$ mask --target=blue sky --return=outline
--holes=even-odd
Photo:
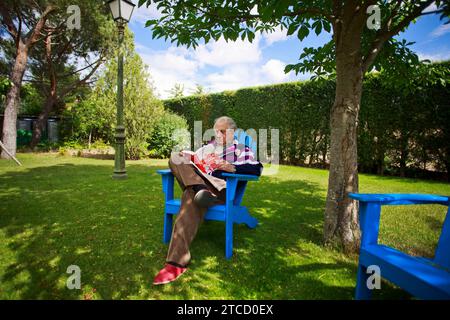
[[[287,37],[284,31],[279,30],[270,34],[257,35],[252,43],[245,41],[231,42],[227,43],[222,39],[217,42],[211,42],[206,45],[201,45],[195,50],[173,44],[160,39],[152,40],[151,35],[151,29],[144,27],[146,20],[159,16],[157,10],[152,6],[148,8],[136,8],[129,26],[135,35],[136,50],[148,66],[157,95],[163,98],[170,96],[168,92],[176,83],[184,85],[184,95],[191,94],[196,84],[200,84],[209,92],[218,92],[252,86],[308,79],[310,75],[306,74],[298,75],[294,73],[284,74],[285,64],[296,63],[303,48],[320,46],[331,39],[331,34],[323,33],[317,37],[313,31],[304,41],[300,42],[295,35]],[[426,15],[419,18],[415,24],[411,24],[407,30],[397,37],[416,42],[412,47],[421,59],[428,59],[434,61],[440,61],[450,59],[450,24],[444,25],[437,15]]]

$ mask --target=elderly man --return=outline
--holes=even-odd
[[[233,119],[224,116],[215,120],[214,126],[215,140],[198,150],[196,154],[200,152],[206,154],[220,154],[220,159],[205,173],[186,160],[185,153],[173,153],[169,161],[169,167],[183,191],[180,210],[173,229],[165,266],[157,275],[154,280],[153,285],[165,284],[175,280],[184,273],[191,258],[189,248],[203,219],[208,207],[213,204],[224,203],[226,194],[226,180],[221,174],[225,172],[260,175],[262,171],[262,164],[256,160],[252,150],[247,146],[239,145],[234,138],[234,132],[237,128],[236,124]]]

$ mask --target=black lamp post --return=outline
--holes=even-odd
[[[108,3],[112,16],[117,25],[119,37],[118,75],[117,90],[117,122],[115,138],[116,139],[115,166],[113,177],[115,179],[126,179],[127,175],[125,167],[125,152],[124,148],[125,138],[125,132],[123,110],[123,58],[122,47],[125,25],[130,21],[135,5],[131,1],[125,0],[110,0]]]

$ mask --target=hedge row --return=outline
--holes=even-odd
[[[434,174],[442,178],[450,169],[449,155],[450,151],[450,109],[449,105],[450,95],[448,86],[434,85],[409,94],[405,90],[393,89],[379,76],[373,76],[365,81],[359,120],[358,144],[359,168],[361,172],[429,177]],[[309,82],[288,83],[229,91],[221,93],[185,97],[163,101],[165,107],[186,118],[191,131],[195,121],[203,120],[203,129],[212,128],[214,119],[223,115],[231,116],[242,129],[265,129],[278,128],[280,135],[280,159],[282,163],[323,167],[328,165],[330,133],[329,116],[335,93],[335,83],[331,81]]]

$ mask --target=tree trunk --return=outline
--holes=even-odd
[[[445,163],[447,174],[447,181],[450,182],[450,162],[448,159]]]
[[[384,174],[384,161],[381,159],[380,158],[377,162],[377,175],[383,176]]]
[[[383,147],[379,145],[382,145],[382,143],[378,142],[377,145],[376,152],[377,158],[376,162],[377,168],[377,175],[379,175],[383,176],[384,175],[385,161],[384,163],[385,152]],[[381,150],[382,149],[384,150]]]
[[[2,142],[10,153],[14,156],[16,155],[17,141],[17,128],[16,124],[20,98],[21,84],[26,67],[28,55],[28,47],[21,41],[19,41],[17,47],[17,52],[11,75],[12,87],[8,90],[6,98],[4,116]],[[8,159],[10,158],[8,154],[2,150],[1,154],[1,158]]]
[[[315,130],[312,135],[313,137],[311,144],[312,144],[311,149],[311,150],[309,153],[308,166],[311,167],[312,167],[314,160],[314,159],[316,155],[316,147],[318,143],[316,140],[318,134]],[[320,138],[319,141],[320,143]]]
[[[89,132],[88,143],[88,148],[89,150],[91,149],[91,145],[92,131],[92,127]]]
[[[322,151],[322,163],[324,170],[327,166],[326,160],[328,151],[328,147],[327,143],[325,143]],[[326,139],[326,138],[327,137],[323,138]]]
[[[37,145],[41,140],[43,132],[47,123],[48,118],[51,112],[52,111],[56,101],[55,97],[49,96],[47,98],[45,103],[43,109],[39,115],[34,128],[30,145],[31,149],[35,149]]]
[[[47,64],[48,70],[48,76],[50,83],[49,97],[47,96],[43,109],[40,113],[33,131],[30,147],[34,150],[40,141],[49,116],[57,100],[57,83],[55,71],[53,66],[52,55],[52,35],[47,35],[45,39],[46,57]]]
[[[347,253],[356,252],[359,248],[360,234],[357,203],[348,197],[348,192],[358,192],[357,135],[357,126],[362,90],[363,73],[360,40],[360,35],[356,32],[351,32],[351,26],[346,30],[335,30],[336,58],[336,90],[335,101],[331,111],[330,126],[331,130],[330,153],[330,165],[328,187],[324,224],[324,238],[325,244],[341,248]]]
[[[407,151],[408,146],[407,139],[403,133],[401,134],[400,143],[400,175],[401,177],[405,177],[406,175],[406,163],[408,155],[408,149]]]
[[[297,141],[297,136],[295,132],[295,136],[292,130],[291,132],[290,135],[290,146],[289,159],[289,163],[293,165],[297,164],[296,163],[296,161],[297,147],[296,149]]]

